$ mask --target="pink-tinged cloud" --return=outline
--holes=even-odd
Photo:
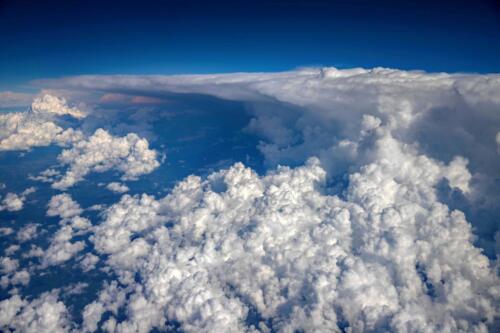
[[[127,102],[130,98],[129,96],[123,94],[115,93],[107,93],[100,98],[100,102],[103,103],[123,103]]]
[[[107,93],[100,98],[100,102],[108,104],[115,103],[133,104],[138,105],[152,105],[161,104],[165,103],[165,100],[158,98],[146,96],[134,96],[118,93]]]
[[[9,91],[2,91],[4,92],[0,92],[0,107],[12,107],[29,106],[31,103],[33,96],[32,94],[26,93],[20,93]]]
[[[159,98],[144,96],[135,96],[131,99],[131,103],[134,104],[161,104],[165,103],[165,100]]]

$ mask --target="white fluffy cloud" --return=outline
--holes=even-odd
[[[36,237],[36,236],[38,229],[39,224],[29,223],[23,227],[17,232],[16,239],[21,243],[28,241]]]
[[[69,332],[71,326],[68,317],[68,313],[64,304],[58,300],[57,292],[43,294],[38,298],[30,302],[17,295],[15,295],[10,298],[0,302],[0,328],[7,330],[12,329],[17,332],[36,333],[47,333],[51,332],[56,333]]]
[[[81,241],[71,242],[74,235],[74,231],[71,225],[65,225],[59,229],[51,239],[50,245],[44,253],[42,260],[42,267],[44,268],[49,266],[58,265],[67,261],[74,257],[74,256],[85,248],[85,242]]]
[[[82,118],[86,117],[86,113],[82,111],[75,107],[69,107],[65,99],[54,96],[47,94],[36,98],[31,105],[31,109],[34,114],[40,114],[47,115],[45,114],[64,115],[69,115],[75,118]]]
[[[20,194],[19,195],[15,193],[7,193],[0,203],[0,211],[4,210],[11,211],[18,211],[22,209],[24,205],[24,201],[26,200],[27,195],[31,194],[31,193],[35,192],[35,189],[36,188],[32,187],[27,189]]]
[[[60,145],[64,145],[81,139],[83,134],[79,131],[76,131],[70,128],[65,130],[54,122],[53,116],[68,115],[78,118],[85,117],[84,113],[75,108],[71,108],[66,105],[66,101],[50,95],[45,95],[42,97],[36,98],[32,104],[30,112],[24,112],[6,113],[0,115],[0,150],[27,150],[33,147],[46,146],[55,143]]]
[[[114,137],[106,131],[102,129],[98,129],[94,134],[87,139],[74,143],[71,148],[63,151],[58,157],[58,159],[62,165],[68,165],[68,169],[61,179],[54,183],[53,187],[59,189],[65,189],[82,180],[84,176],[91,172],[104,172],[113,169],[119,171],[122,175],[121,180],[134,180],[139,176],[145,174],[150,173],[160,165],[157,159],[157,154],[155,150],[149,149],[148,141],[132,133],[124,137]]]
[[[83,211],[78,203],[73,200],[69,194],[64,193],[62,194],[56,195],[51,198],[48,204],[48,208],[47,213],[48,216],[58,216],[64,219],[68,219],[80,215]]]
[[[117,332],[147,332],[154,327],[163,328],[168,319],[178,321],[186,332],[250,331],[254,328],[282,331],[340,331],[340,322],[354,331],[469,332],[487,330],[488,325],[495,325],[500,297],[499,279],[486,258],[472,243],[474,237],[463,213],[451,210],[437,200],[436,186],[442,178],[448,178],[451,185],[466,189],[468,176],[463,159],[456,159],[448,165],[418,153],[413,146],[399,142],[384,128],[373,134],[373,160],[351,175],[345,198],[324,194],[325,172],[316,158],[310,159],[305,166],[294,169],[283,167],[262,177],[240,164],[211,175],[205,180],[192,176],[183,181],[165,198],[157,200],[150,196],[125,196],[105,212],[105,222],[96,227],[93,239],[96,251],[109,255],[108,263],[119,276],[119,280],[133,291],[126,303],[127,320],[115,324]],[[107,307],[99,301],[87,309],[93,323]],[[249,312],[256,312],[254,322],[248,322]]]
[[[0,271],[2,274],[6,274],[11,273],[16,270],[19,266],[19,262],[17,260],[9,258],[10,257],[1,257],[0,260]]]
[[[90,221],[83,217],[79,216],[83,211],[78,203],[73,200],[70,195],[63,193],[52,197],[48,205],[47,216],[59,216],[61,219],[60,223],[61,227],[54,235],[51,239],[50,245],[45,252],[42,259],[42,267],[46,267],[60,264],[69,260],[85,248],[85,241],[76,241],[72,242],[76,230],[81,230],[84,232],[91,227]]]
[[[35,99],[31,106],[30,112],[7,113],[0,116],[0,150],[26,150],[35,147],[56,144],[63,146],[71,146],[71,148],[63,151],[58,158],[62,165],[68,165],[69,169],[60,179],[56,179],[59,175],[59,171],[55,169],[49,169],[30,179],[53,183],[53,187],[59,189],[67,189],[83,179],[85,175],[91,172],[103,172],[111,169],[115,169],[122,173],[122,180],[132,180],[141,175],[149,173],[158,167],[157,155],[154,150],[149,149],[148,141],[132,133],[122,137],[114,137],[103,129],[96,130],[94,134],[87,138],[80,130],[71,128],[64,129],[56,124],[54,117],[68,115],[75,118],[85,118],[87,114],[74,107],[69,107],[65,99],[46,94]],[[113,185],[114,190],[118,188]],[[124,187],[119,190],[123,191]]]
[[[11,285],[27,285],[30,280],[30,275],[27,270],[23,269],[19,270],[20,265],[18,260],[6,256],[4,257],[0,257],[0,271],[1,275],[0,282],[0,286],[4,289],[8,288]],[[19,246],[13,245],[6,249],[4,253],[9,255],[19,250]]]
[[[21,197],[14,193],[8,193],[2,201],[2,203],[0,206],[0,210],[17,211],[22,209],[24,204],[22,197]]]
[[[116,182],[112,182],[108,184],[107,184],[106,188],[111,191],[117,193],[124,193],[129,191],[129,188],[124,184],[123,184]]]

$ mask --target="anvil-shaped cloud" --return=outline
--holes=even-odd
[[[89,250],[79,261],[85,271],[93,269],[98,261],[111,278],[103,286],[95,300],[84,307],[82,323],[73,323],[57,289],[31,300],[15,295],[0,303],[0,326],[21,330],[83,331],[140,332],[177,327],[187,332],[438,332],[483,332],[499,330],[500,281],[496,273],[499,238],[498,230],[500,161],[498,150],[500,128],[500,75],[430,73],[379,68],[346,70],[309,68],[281,73],[242,73],[218,75],[156,76],[82,76],[36,82],[53,94],[84,102],[91,107],[76,132],[81,134],[58,156],[68,170],[53,186],[64,191],[89,173],[113,169],[119,171],[124,181],[144,175],[158,167],[157,154],[136,133],[116,138],[101,128],[89,135],[83,133],[93,118],[101,116],[103,103],[130,104],[168,103],[173,97],[201,94],[244,103],[251,120],[242,130],[260,137],[259,150],[265,158],[266,172],[259,174],[240,162],[202,177],[193,174],[178,183],[167,195],[127,194],[104,210],[96,222],[82,216],[86,213],[69,194],[59,194],[50,199],[47,215],[60,217],[60,227],[45,250],[38,269],[63,264],[84,250]],[[8,125],[2,146],[18,150],[27,147],[9,137],[20,132]],[[4,259],[11,282],[17,268],[14,262]],[[120,193],[130,189],[114,182],[107,187]],[[87,243],[76,237],[82,234],[90,235]],[[52,138],[44,143],[60,142]]]

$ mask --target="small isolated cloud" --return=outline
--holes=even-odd
[[[69,194],[62,194],[56,195],[51,198],[48,204],[48,208],[47,213],[48,216],[58,216],[64,219],[68,219],[80,215],[83,211],[78,203],[73,200]]]
[[[57,189],[67,189],[83,179],[85,175],[91,172],[104,172],[112,169],[119,171],[122,175],[121,180],[136,180],[138,176],[149,173],[156,169],[160,164],[157,159],[157,154],[155,150],[149,149],[148,141],[132,133],[124,137],[114,137],[106,131],[102,129],[98,129],[94,134],[87,139],[77,142],[69,149],[63,151],[58,157],[59,162],[63,165],[67,165],[68,169],[61,179],[54,183],[52,186]]]
[[[46,183],[50,183],[55,182],[56,178],[60,176],[60,172],[58,170],[54,169],[49,169],[42,171],[38,176],[34,176],[30,175],[28,178],[31,180],[38,181]]]
[[[7,236],[13,233],[15,231],[12,228],[8,227],[0,227],[0,235],[3,236]]]
[[[26,225],[20,229],[19,230],[16,235],[16,239],[21,243],[29,241],[36,237],[39,225],[34,223],[31,223]]]
[[[116,193],[124,193],[129,191],[129,188],[124,184],[123,184],[116,182],[111,182],[105,187],[109,190]]]
[[[0,212],[1,210],[14,211],[18,211],[22,209],[24,204],[23,198],[14,193],[8,193],[2,201],[0,207]]]

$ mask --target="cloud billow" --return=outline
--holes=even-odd
[[[190,174],[165,194],[139,193],[118,182],[109,182],[104,190],[127,194],[103,209],[94,222],[83,216],[88,212],[67,193],[52,196],[46,215],[60,217],[59,226],[37,269],[44,269],[76,259],[86,273],[99,266],[110,275],[94,299],[82,309],[82,323],[73,323],[57,289],[30,300],[16,295],[0,302],[2,328],[50,327],[57,331],[149,332],[153,329],[167,330],[177,325],[185,332],[483,332],[499,330],[500,281],[496,272],[500,235],[494,223],[500,192],[494,185],[500,170],[499,140],[500,75],[430,73],[379,68],[363,69],[307,68],[283,73],[248,73],[174,76],[83,76],[37,82],[59,94],[68,91],[95,108],[78,119],[86,125],[102,111],[97,105],[119,95],[119,103],[145,101],[136,96],[149,96],[148,106],[178,95],[203,94],[244,103],[251,119],[242,131],[259,137],[258,149],[265,159],[266,172],[259,174],[241,162],[203,175]],[[64,191],[77,185],[89,173],[116,170],[124,182],[141,177],[159,168],[158,154],[145,139],[133,133],[118,137],[102,127],[88,133],[77,127],[73,129],[82,135],[68,142],[58,158],[62,174],[52,171],[41,175],[56,189]],[[3,259],[11,277],[18,269],[13,259]],[[36,227],[31,225],[18,234],[28,241]],[[30,147],[60,142],[52,137]],[[29,148],[4,143],[5,150]],[[41,303],[46,314],[32,315]],[[38,323],[34,318],[46,318],[46,323]],[[19,133],[10,129],[6,138]],[[155,119],[154,109],[146,115]]]

